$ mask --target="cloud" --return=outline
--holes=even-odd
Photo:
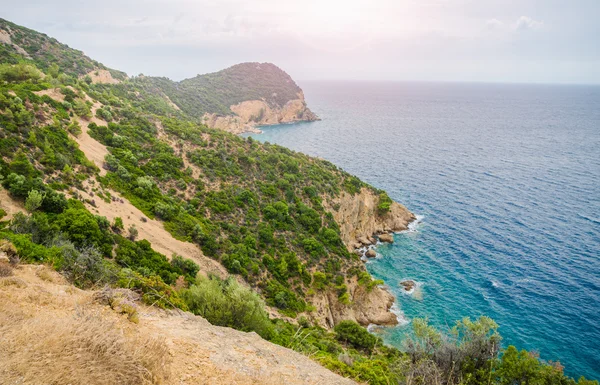
[[[544,21],[539,21],[527,16],[522,16],[512,23],[508,23],[495,18],[486,20],[486,26],[491,30],[503,30],[508,32],[517,31],[537,30],[541,29],[544,25]]]
[[[520,31],[525,30],[537,30],[543,27],[543,21],[538,21],[531,18],[527,16],[521,16],[513,25],[513,29]]]
[[[495,19],[490,19],[486,21],[486,24],[489,29],[501,29],[506,25],[501,21],[500,20],[493,18]]]

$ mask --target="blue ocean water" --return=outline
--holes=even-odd
[[[406,324],[384,331],[384,337],[388,343],[399,346],[414,317],[428,317],[431,323],[443,328],[466,316],[488,315],[498,322],[505,343],[539,352],[543,359],[561,361],[567,374],[600,379],[600,86],[582,86],[422,83],[307,82],[302,84],[309,105],[323,120],[319,122],[264,127],[264,133],[253,137],[327,159],[381,189],[422,218],[417,231],[395,235],[395,244],[378,247],[381,257],[367,264],[374,277],[382,278],[396,296]],[[412,295],[404,294],[398,283],[404,279],[415,279],[420,285]]]

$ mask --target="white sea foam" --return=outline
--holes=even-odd
[[[404,314],[401,309],[397,306],[396,302],[394,302],[389,311],[396,315],[397,320],[398,322],[398,326],[404,326],[410,323],[410,321]]]
[[[407,225],[407,230],[400,231],[395,234],[398,234],[409,233],[413,232],[417,232],[419,227],[422,222],[425,216],[416,214],[416,216],[415,214],[416,219]]]

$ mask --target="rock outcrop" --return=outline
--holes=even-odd
[[[332,200],[323,199],[323,207],[332,213],[335,220],[339,225],[342,239],[349,251],[373,245],[377,242],[375,235],[383,242],[393,242],[393,237],[390,233],[407,230],[408,224],[417,218],[400,203],[393,202],[388,212],[382,215],[378,211],[379,195],[369,188],[362,188],[359,193],[353,195],[344,191]],[[382,325],[394,325],[398,323],[397,316],[390,311],[394,301],[394,296],[383,287],[375,287],[370,290],[365,285],[359,285],[355,278],[351,281],[346,283],[350,297],[351,305],[345,305],[340,303],[335,292],[322,293],[312,302],[317,307],[315,321],[324,327],[329,328],[343,320],[353,320],[364,326],[371,324]],[[370,247],[364,254],[367,258],[376,258],[376,251]]]
[[[416,285],[415,281],[411,280],[406,280],[399,283],[404,288],[404,290],[409,292],[410,291],[414,289]]]
[[[364,326],[372,324],[381,325],[395,325],[398,323],[397,316],[390,311],[395,299],[394,296],[384,289],[376,286],[369,290],[365,285],[360,285],[355,277],[351,280],[346,282],[351,305],[340,303],[336,291],[328,291],[316,294],[312,301],[316,309],[311,315],[314,322],[325,328],[331,328],[343,320],[352,320]]]
[[[365,256],[368,258],[375,258],[377,255],[376,251],[374,249],[370,249],[366,251]]]
[[[377,208],[379,197],[373,190],[366,188],[362,188],[359,193],[353,195],[345,191],[340,193],[337,197],[332,200],[324,200],[323,204],[326,209],[332,213],[334,218],[339,225],[342,239],[347,247],[350,251],[364,245],[374,244],[373,235],[386,234],[400,231],[407,230],[408,224],[416,219],[415,215],[409,211],[402,205],[396,202],[393,202],[388,213],[381,215],[378,213]]]
[[[220,129],[236,134],[247,132],[251,132],[260,133],[261,131],[255,127],[262,126],[307,121],[314,121],[320,119],[307,106],[302,91],[297,94],[297,99],[290,100],[282,107],[270,104],[263,100],[248,100],[229,107],[234,115],[223,116],[213,113],[206,113],[201,121],[209,127]]]
[[[389,243],[393,243],[394,241],[393,235],[391,234],[383,233],[385,234],[380,234],[378,237],[381,242]]]

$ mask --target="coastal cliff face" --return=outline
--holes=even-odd
[[[230,106],[230,110],[235,114],[231,115],[222,116],[215,113],[205,113],[202,118],[202,122],[211,128],[221,129],[235,134],[239,134],[245,132],[261,132],[255,127],[260,126],[290,123],[304,121],[314,121],[320,119],[307,107],[302,90],[297,93],[297,99],[290,100],[282,106],[270,104],[263,100],[249,100]]]
[[[344,191],[332,200],[324,200],[323,204],[326,209],[332,213],[335,220],[339,225],[342,239],[350,252],[362,246],[374,244],[376,240],[373,236],[407,230],[408,224],[416,219],[415,215],[399,203],[393,202],[388,212],[382,215],[378,213],[379,196],[374,191],[363,187],[360,192],[354,195]]]
[[[333,291],[328,291],[319,293],[313,298],[312,303],[316,308],[312,315],[312,321],[320,326],[328,329],[332,328],[340,322],[346,320],[352,320],[366,327],[371,324],[387,326],[395,325],[398,323],[397,316],[390,311],[395,299],[393,295],[383,288],[375,287],[369,290],[365,285],[359,285],[355,277],[346,282],[351,303],[350,305],[344,304],[339,301],[337,294]]]
[[[391,233],[406,230],[410,222],[414,221],[416,217],[402,205],[396,202],[392,203],[389,211],[383,215],[378,213],[379,196],[371,189],[363,187],[360,192],[354,195],[344,191],[332,200],[323,200],[323,206],[333,214],[334,219],[340,227],[341,237],[349,251],[377,243],[376,235],[389,242],[393,242],[393,238],[387,235]],[[396,298],[384,288],[376,286],[370,289],[358,283],[357,278],[353,278],[345,282],[348,290],[350,305],[341,303],[336,292],[331,290],[319,293],[315,296],[312,302],[316,309],[313,315],[313,321],[323,327],[331,328],[343,320],[350,320],[355,321],[364,326],[371,324],[382,325],[394,325],[398,323],[397,316],[390,310]]]

